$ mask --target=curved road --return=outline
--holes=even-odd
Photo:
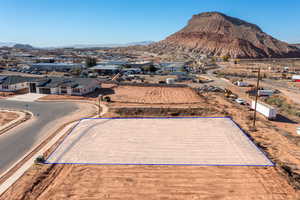
[[[3,108],[18,109],[31,111],[34,115],[31,119],[21,124],[5,133],[0,136],[0,174],[6,170],[23,156],[37,144],[47,137],[51,133],[52,129],[57,128],[65,122],[61,121],[61,123],[54,121],[67,115],[79,109],[79,107],[75,104],[70,102],[66,103],[62,102],[22,102],[14,101],[0,100],[0,107]]]

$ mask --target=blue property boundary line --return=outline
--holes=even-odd
[[[147,166],[234,166],[257,167],[271,167],[275,165],[260,165],[250,164],[246,165],[236,164],[148,164],[130,163],[54,163],[46,162],[43,164],[60,164],[73,165],[71,164],[78,165],[108,165],[106,166],[113,165],[133,165],[142,166],[140,165]]]
[[[121,119],[119,120],[124,119],[191,119],[195,118],[193,119],[200,118],[228,118],[232,120],[232,118],[228,116],[224,117],[134,117],[136,118],[132,117],[134,118],[127,117],[117,118],[119,117],[105,118],[81,118],[81,120],[88,119]]]
[[[64,139],[59,142],[59,143],[49,155],[44,163],[47,164],[56,164],[54,163],[48,163],[47,161],[54,153],[58,148],[66,139],[72,132],[79,124],[80,123],[82,119],[80,119],[71,129],[67,135],[63,138]]]
[[[135,165],[156,166],[239,166],[266,167],[270,167],[275,166],[275,163],[270,160],[265,152],[262,151],[253,141],[251,137],[247,134],[245,132],[230,116],[226,116],[224,117],[141,117],[131,118],[127,117],[120,118],[116,117],[110,118],[81,118],[76,125],[74,125],[70,131],[64,138],[55,148],[50,154],[47,158],[44,164],[64,164],[69,165],[73,164],[80,165]],[[51,162],[47,162],[50,158],[55,152],[58,148],[71,134],[76,127],[80,124],[82,120],[93,119],[105,119],[109,120],[113,119],[117,120],[128,119],[199,119],[201,118],[218,118],[229,119],[233,122],[236,127],[238,127],[245,137],[246,137],[247,141],[255,147],[271,164],[269,165],[246,164],[245,165],[241,164],[154,164],[132,163],[77,163]]]
[[[240,130],[252,145],[260,152],[265,156],[270,163],[272,163],[271,166],[275,166],[275,163],[270,159],[269,159],[267,154],[263,151],[259,147],[247,133],[246,135],[246,132],[233,120],[230,116],[230,119]]]

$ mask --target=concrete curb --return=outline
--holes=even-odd
[[[4,109],[0,109],[0,111],[16,112],[21,113],[24,115],[18,118],[19,119],[14,120],[11,122],[8,123],[10,124],[4,125],[4,127],[0,128],[0,135],[1,135],[13,128],[26,121],[32,118],[33,115],[34,117],[34,114],[32,112],[23,110]]]
[[[67,123],[61,126],[62,130],[55,134],[55,136],[35,153],[20,167],[9,177],[0,185],[0,196],[16,182],[35,162],[35,160],[38,156],[42,155],[54,145],[61,137],[67,133],[72,130],[73,126],[77,124],[78,119],[68,123]],[[12,170],[27,157],[39,148],[45,141],[43,141],[39,144],[38,144],[30,151],[26,154],[20,159],[11,167],[3,173],[0,176],[1,179],[3,177]],[[108,107],[105,105],[99,105],[103,108],[102,109],[101,115],[103,115],[108,111]]]

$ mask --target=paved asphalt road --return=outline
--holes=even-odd
[[[27,110],[32,112],[35,116],[39,115],[35,119],[31,119],[24,123],[12,129],[4,134],[0,135],[0,174],[2,173],[23,156],[38,142],[39,142],[49,134],[49,133],[45,131],[41,131],[44,127],[52,126],[51,122],[54,120],[62,117],[69,114],[73,111],[79,109],[76,104],[70,102],[66,103],[60,102],[55,102],[50,103],[46,102],[24,102],[14,101],[0,100],[0,108],[6,108]]]

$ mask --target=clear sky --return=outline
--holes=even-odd
[[[300,42],[300,0],[243,0],[0,0],[0,42],[11,42],[28,43],[37,46],[59,46],[77,44],[93,44],[122,43],[153,40],[154,41],[160,40],[184,27],[193,14],[209,11],[219,11],[232,16],[237,17],[258,25],[267,33],[281,40],[291,42]]]

